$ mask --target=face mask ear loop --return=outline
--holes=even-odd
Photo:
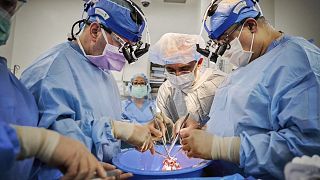
[[[198,62],[196,62],[194,67],[192,71],[192,73],[194,73],[198,65]]]
[[[197,79],[198,79],[199,75],[198,66],[198,62],[200,61],[196,62],[195,66],[192,72],[194,74],[195,78],[194,83],[193,81],[193,85],[196,80]],[[203,61],[201,65],[202,67],[203,65]],[[209,62],[208,64],[208,69],[209,67]],[[196,69],[197,71],[195,75],[195,73]],[[196,76],[197,73],[197,77]],[[208,59],[208,61],[209,61],[209,60]]]
[[[80,36],[76,37],[76,41],[77,41],[80,48],[85,56],[87,55],[85,52],[85,51],[80,41],[79,37]]]
[[[256,34],[252,33],[253,35],[251,43],[250,52],[252,52],[253,44],[255,35]]]
[[[80,36],[81,36],[85,28],[83,27],[79,33],[79,34],[75,36],[75,38],[78,44],[84,55],[88,55],[85,53],[85,51],[80,40]]]
[[[238,38],[240,39],[241,34],[244,26],[244,23],[241,27],[240,34],[239,32]]]
[[[100,27],[101,29],[102,34],[107,44],[109,44],[106,33],[105,33],[104,29]],[[101,22],[97,16],[96,19],[100,26]]]

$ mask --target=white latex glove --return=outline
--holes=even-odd
[[[59,168],[64,174],[62,180],[70,179],[74,179],[76,180],[92,178],[93,177],[110,178],[106,176],[105,168],[110,169],[110,166],[104,165],[99,162],[87,149],[84,145],[79,142],[66,137],[60,135],[56,132],[48,130],[42,128],[38,128],[23,126],[13,126],[16,130],[21,150],[17,158],[19,160],[25,159],[31,157],[35,157],[49,165]],[[120,174],[122,172],[118,170]]]
[[[311,157],[305,155],[301,157],[297,157],[293,158],[292,163],[301,164],[307,165],[311,165],[316,166],[320,168],[320,159],[319,155],[314,155]]]
[[[168,128],[172,129],[173,127],[173,121],[163,113],[161,112],[159,113],[157,113],[156,116],[153,121],[152,121],[148,124],[151,131],[153,132],[153,136],[160,138],[163,136],[165,139],[165,141],[167,141],[166,137],[166,133]],[[160,128],[161,135],[156,131]],[[157,126],[156,122],[158,122],[158,123],[160,127]],[[159,140],[158,138],[157,140]]]
[[[101,162],[101,163],[104,168],[104,169],[106,172],[107,177],[102,179],[97,177],[96,177],[90,180],[107,180],[105,179],[109,180],[118,179],[122,180],[123,179],[127,179],[133,176],[131,173],[124,173],[120,170],[116,169],[116,167],[112,165],[107,163]]]
[[[191,129],[189,130],[194,129],[196,129],[200,127],[199,124],[199,122],[193,119],[192,115],[190,113],[190,115],[186,121],[186,122],[183,127],[181,127],[182,124],[186,116],[184,116],[178,119],[174,125],[172,136],[174,136],[171,138],[175,138],[173,137],[177,135],[176,134],[180,131],[180,126],[181,128],[181,129],[186,128]]]
[[[134,146],[139,150],[143,152],[149,150],[150,150],[153,155],[154,153],[154,140],[151,135],[151,133],[148,126],[146,125],[141,125],[125,122],[112,120],[112,128],[113,134],[115,138],[120,139]]]
[[[225,160],[240,164],[239,163],[240,145],[240,137],[221,137],[213,135],[203,130],[195,129],[190,129],[186,128],[180,130],[180,135],[182,139],[181,141],[183,150],[187,152],[187,156],[190,157],[217,160]]]
[[[166,113],[160,112],[156,114],[156,118],[163,122],[164,124],[169,125],[173,125],[173,121],[168,117],[164,114]]]
[[[311,157],[304,155],[301,157],[295,157],[291,162],[287,163],[284,170],[285,178],[287,180],[303,180],[320,179],[320,159],[319,155],[314,155]]]

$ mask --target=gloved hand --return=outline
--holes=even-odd
[[[180,135],[182,139],[181,141],[182,145],[182,149],[187,152],[187,156],[190,157],[217,160],[224,160],[233,162],[239,164],[240,144],[240,137],[221,137],[213,135],[203,130],[195,129],[190,129],[186,128],[180,130]]]
[[[112,120],[112,128],[113,134],[115,138],[120,139],[134,146],[139,150],[143,152],[147,150],[150,150],[153,155],[155,151],[154,148],[154,140],[151,135],[151,133],[148,126],[146,125],[141,125],[125,122]]]
[[[320,175],[320,159],[319,155],[313,155],[312,157],[304,155],[301,157],[296,157],[290,162],[286,164],[284,172],[286,180],[292,180],[311,179],[319,179]]]
[[[115,168],[115,166],[106,163],[100,162],[88,151],[84,145],[67,137],[61,136],[58,144],[56,149],[53,154],[51,159],[52,159],[49,165],[57,166],[65,174],[62,180],[71,179],[69,180],[77,179],[82,180],[95,178],[99,178],[104,180],[107,179],[114,179],[117,177],[124,179],[133,176],[131,173],[125,173]]]
[[[307,165],[311,165],[316,166],[320,168],[320,156],[318,155],[314,155],[311,157],[306,155],[302,155],[304,156],[298,157],[293,158],[292,163]]]
[[[180,128],[181,127],[181,129],[184,128],[192,129],[196,129],[200,127],[198,121],[197,121],[193,119],[191,113],[190,115],[186,121],[186,122],[183,127],[182,127],[181,126],[183,122],[183,120],[184,120],[186,116],[184,116],[178,119],[174,125],[173,131],[172,135],[174,139],[174,135],[175,137],[178,132],[179,134]]]
[[[17,158],[19,160],[25,159],[31,157],[35,157],[44,162],[48,164],[58,168],[64,173],[63,180],[68,179],[86,179],[94,177],[107,178],[105,170],[108,170],[112,167],[114,170],[116,168],[113,166],[101,164],[87,149],[84,145],[79,142],[58,134],[57,132],[46,130],[42,128],[38,128],[23,126],[13,126],[16,130],[21,150]],[[118,174],[122,172],[118,170]]]
[[[157,137],[157,140],[159,140],[159,136],[161,139],[162,135],[165,139],[165,141],[167,141],[166,137],[166,133],[168,129],[172,129],[173,127],[173,121],[163,113],[161,112],[159,113],[157,113],[156,116],[153,121],[149,122],[148,124],[149,128],[152,133],[153,136]],[[160,127],[158,127],[159,124]],[[160,130],[160,131],[158,130],[159,128]],[[161,134],[158,133],[160,132]],[[157,124],[158,122],[158,125]]]
[[[103,167],[106,172],[106,174],[107,178],[104,178],[102,179],[98,177],[96,177],[90,180],[107,180],[105,179],[109,180],[118,179],[122,180],[123,179],[127,179],[133,176],[131,173],[123,173],[121,170],[117,169],[116,168],[116,167],[112,165],[107,163],[101,162],[101,163]]]

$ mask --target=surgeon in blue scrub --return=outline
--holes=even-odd
[[[73,26],[71,40],[57,45],[43,54],[29,67],[23,72],[21,80],[35,97],[40,113],[39,126],[53,130],[80,141],[101,161],[110,162],[113,156],[120,152],[120,140],[126,141],[142,151],[153,150],[153,138],[162,136],[161,130],[150,129],[148,125],[139,125],[121,121],[121,102],[118,87],[111,71],[121,71],[126,62],[133,62],[148,50],[149,44],[143,44],[141,40],[142,34],[146,26],[146,20],[140,8],[130,0],[98,0],[85,3],[84,10],[87,14],[86,18],[76,22]],[[56,169],[48,168],[37,162],[34,168],[39,179],[59,179],[61,175]],[[74,34],[73,29],[79,25],[80,31]]]
[[[0,180],[33,179],[30,175],[33,162],[35,158],[52,166],[58,167],[64,174],[63,179],[86,179],[96,177],[107,179],[105,170],[114,170],[115,167],[105,163],[100,163],[87,149],[84,145],[79,142],[60,135],[56,132],[42,128],[31,127],[37,125],[38,119],[38,109],[35,101],[32,95],[8,69],[6,59],[0,56],[0,148]],[[2,0],[0,3],[0,46],[5,45],[9,37],[11,21],[12,17],[22,5],[26,1],[8,0]],[[124,174],[120,175],[121,171],[116,170],[114,175],[118,174],[122,178],[128,178],[131,174]]]
[[[261,179],[284,179],[284,167],[293,157],[305,155],[311,156],[320,153],[320,49],[303,38],[289,35],[284,32],[277,31],[267,22],[255,1],[247,0],[222,0],[219,4],[214,3],[210,5],[207,13],[210,18],[210,26],[206,28],[210,38],[220,46],[228,45],[227,51],[222,55],[238,68],[230,74],[218,89],[210,113],[210,119],[207,125],[207,131],[195,129],[185,128],[180,131],[183,147],[189,156],[217,160],[224,160],[238,165],[243,171],[246,176],[250,175]],[[202,53],[203,49],[198,49]]]
[[[154,116],[151,111],[150,108],[154,109],[155,111],[155,103],[150,96],[151,88],[151,87],[147,78],[144,73],[141,73],[134,75],[131,79],[128,85],[128,89],[131,96],[127,99],[122,102],[122,118],[128,120],[133,123],[145,124],[153,120]]]

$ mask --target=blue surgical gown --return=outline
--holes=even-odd
[[[15,161],[16,156],[20,151],[19,142],[15,130],[8,125],[11,124],[25,126],[37,126],[38,118],[38,110],[33,96],[13,74],[8,70],[5,58],[0,57],[0,179],[6,180],[15,179],[28,179],[31,170],[32,164],[34,159],[32,158],[21,161]]]
[[[320,154],[320,91],[319,80],[320,54],[320,49],[302,38],[289,36],[285,36],[271,43],[265,54],[246,66],[238,69],[231,73],[229,77],[225,80],[216,93],[215,99],[210,112],[210,119],[208,123],[208,131],[213,134],[220,136],[240,136],[241,141],[240,150],[240,166],[247,175],[251,175],[265,179],[284,179],[283,171],[285,164],[296,156]]]
[[[57,131],[62,134],[78,140],[84,144],[99,160],[106,162],[111,161],[112,157],[120,151],[120,141],[115,139],[112,134],[110,120],[114,119],[117,120],[121,119],[121,104],[119,91],[115,80],[113,76],[110,72],[101,70],[92,64],[83,54],[78,45],[71,42],[65,42],[54,47],[42,55],[29,67],[22,74],[21,80],[32,93],[35,97],[39,108],[40,114],[39,126]],[[52,179],[59,178],[60,174],[51,169],[46,168],[38,171],[38,179]]]
[[[153,115],[150,110],[150,107],[155,110],[155,102],[151,100],[145,99],[143,106],[141,108],[137,107],[135,103],[131,99],[127,99],[127,100],[122,101],[122,119],[129,120],[129,121],[134,123],[145,124],[153,120]]]

